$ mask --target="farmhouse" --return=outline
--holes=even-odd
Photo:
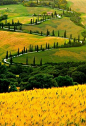
[[[51,15],[53,13],[51,12],[47,12],[47,15]]]

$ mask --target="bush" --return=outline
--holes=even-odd
[[[74,85],[73,84],[73,79],[66,75],[67,76],[59,76],[55,78],[56,81],[59,87],[66,86]]]
[[[76,71],[72,73],[72,77],[74,81],[80,83],[81,84],[85,82],[86,82],[86,75],[82,72]]]
[[[17,91],[16,85],[13,84],[8,87],[10,87],[8,91],[11,92]]]
[[[6,79],[0,79],[0,93],[7,92],[8,92],[9,81]]]
[[[38,88],[47,88],[56,87],[57,85],[56,81],[54,80],[52,75],[44,74],[37,74],[29,78],[28,82],[29,82],[26,88],[27,89],[32,89],[33,87]]]

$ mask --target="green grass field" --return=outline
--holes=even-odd
[[[56,10],[57,13],[62,13],[62,10],[54,9],[47,7],[26,7],[21,4],[15,5],[16,4],[12,5],[6,5],[0,6],[0,15],[3,14],[7,14],[9,18],[21,17],[26,16],[31,16],[35,13],[36,14],[42,14],[44,12],[53,12],[53,14]]]
[[[78,35],[81,35],[81,31],[83,31],[83,28],[74,24],[68,17],[65,17],[61,19],[52,19],[45,22],[39,25],[31,26],[23,26],[23,29],[29,31],[30,30],[35,31],[39,31],[39,32],[43,31],[41,32],[46,33],[47,29],[51,32],[51,35],[53,30],[54,30],[57,37],[58,31],[59,29],[61,34],[60,34],[62,37],[65,30],[67,31],[67,37],[70,37],[70,34],[72,34],[72,36],[77,38]]]
[[[21,23],[25,24],[29,23],[32,17],[33,20],[33,16],[31,16],[35,13],[36,14],[42,14],[44,12],[53,12],[54,14],[55,10],[58,14],[62,13],[62,10],[54,9],[52,9],[48,7],[26,7],[20,4],[18,5],[8,5],[0,6],[0,14],[6,14],[8,15],[8,19],[7,22],[12,22],[12,18],[14,21],[14,22],[18,22],[18,19]],[[71,33],[73,36],[74,37],[78,38],[77,37],[80,33],[81,35],[81,31],[83,31],[83,27],[82,29],[81,27],[76,25],[71,21],[70,20],[69,18],[63,17],[62,19],[58,19],[58,18],[46,21],[39,25],[33,26],[25,26],[24,24],[23,29],[25,31],[31,30],[34,31],[40,31],[38,32],[43,31],[45,33],[48,28],[51,33],[53,29],[54,30],[55,30],[56,35],[59,29],[61,33],[62,36],[65,29],[67,31],[67,35],[69,38]],[[34,21],[36,18],[38,17],[34,17]],[[3,22],[5,22],[4,20]]]
[[[21,63],[25,64],[26,62],[26,57],[28,57],[28,63],[31,64],[33,63],[33,59],[35,55],[36,61],[37,65],[38,64],[40,63],[40,59],[42,58],[43,64],[47,62],[51,62],[56,63],[61,62],[76,61],[74,62],[81,61],[86,61],[86,45],[79,47],[65,48],[61,48],[48,50],[39,52],[36,52],[25,54],[21,56],[14,58],[13,57],[13,62],[20,63]]]

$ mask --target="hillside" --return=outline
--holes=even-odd
[[[21,126],[62,126],[86,126],[86,85],[76,85],[78,86],[60,88],[42,89],[37,89],[28,91],[18,92],[8,93],[4,94],[0,94],[0,125],[3,126],[19,126],[21,123]]]
[[[86,11],[86,0],[66,0],[70,3],[69,4],[73,10],[84,13],[86,13],[85,9]]]
[[[12,55],[13,54],[17,53],[18,48],[19,48],[21,52],[24,47],[25,46],[28,50],[30,45],[30,44],[34,46],[38,44],[39,46],[43,45],[44,48],[46,45],[46,41],[48,44],[49,42],[51,46],[55,43],[53,42],[57,42],[58,40],[59,45],[65,44],[64,43],[64,42],[69,40],[65,39],[56,37],[51,37],[39,36],[31,34],[26,33],[10,32],[4,31],[0,31],[1,36],[0,37],[0,62],[6,55],[6,51],[9,51],[9,55],[11,51]]]

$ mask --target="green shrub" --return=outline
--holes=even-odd
[[[67,76],[59,76],[55,78],[56,81],[59,87],[66,86],[74,85],[73,84],[73,79],[70,77],[66,75]]]
[[[29,82],[26,88],[27,89],[32,89],[33,87],[38,88],[49,88],[58,86],[55,80],[54,80],[52,75],[44,74],[37,74],[29,78],[28,82]]]

